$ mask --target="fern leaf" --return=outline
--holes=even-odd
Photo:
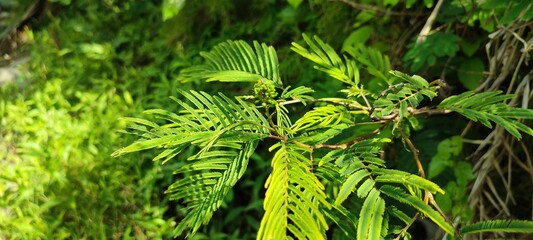
[[[354,61],[345,58],[345,63],[342,60],[332,47],[325,43],[315,35],[312,39],[305,34],[303,34],[304,41],[306,42],[310,49],[308,49],[298,44],[293,42],[291,49],[302,56],[310,60],[316,64],[315,68],[326,73],[330,76],[338,80],[353,86],[359,85],[359,71]]]
[[[185,81],[205,80],[210,81],[235,82],[255,82],[261,79],[267,79],[275,83],[276,86],[281,87],[282,84],[279,73],[279,65],[277,55],[273,47],[254,42],[253,47],[243,41],[228,41],[219,44],[210,51],[199,53],[206,60],[203,65],[191,67],[186,69],[181,72],[180,80]]]
[[[410,76],[401,72],[397,71],[390,71],[390,74],[399,78],[403,80],[412,84],[418,88],[423,89],[423,88],[427,88],[429,87],[429,83],[424,79],[421,77],[417,75]]]
[[[533,119],[533,110],[530,109],[516,108],[504,104],[503,101],[511,98],[515,95],[509,94],[504,94],[500,91],[485,92],[481,93],[476,93],[472,91],[468,91],[459,95],[451,96],[444,100],[439,104],[438,108],[454,111],[468,118],[473,121],[479,121],[484,125],[491,128],[492,126],[489,120],[501,126],[512,135],[519,139],[521,139],[520,131],[531,135],[533,134],[533,130],[525,125],[515,120],[516,119]]]
[[[304,114],[304,116],[297,120],[292,127],[295,132],[300,132],[308,129],[313,130],[313,129],[329,127],[337,125],[342,122],[350,124],[353,121],[350,121],[350,115],[344,107],[340,106],[327,105],[328,106],[317,107],[310,111]]]
[[[340,232],[344,233],[345,238],[346,237],[351,237],[356,236],[357,232],[357,230],[356,226],[352,223],[358,218],[355,216],[341,205],[336,205],[329,211],[324,211],[324,214],[336,224],[342,231]]]
[[[384,55],[378,50],[371,48],[367,48],[362,44],[358,44],[342,49],[354,58],[357,62],[365,67],[368,73],[380,79],[389,84],[391,83],[388,76],[391,69],[390,62],[388,56]]]
[[[454,228],[448,223],[445,220],[438,212],[434,210],[420,199],[404,192],[402,189],[388,185],[383,185],[380,189],[381,192],[394,199],[400,202],[408,205],[413,207],[419,211],[432,220],[432,221],[449,234],[453,236],[454,234]]]
[[[173,233],[177,236],[188,230],[187,235],[193,235],[201,225],[206,224],[210,219],[212,215],[220,206],[227,192],[231,189],[244,173],[249,159],[259,141],[267,136],[269,132],[268,122],[257,109],[249,106],[250,104],[239,99],[232,100],[221,94],[217,96],[210,96],[206,93],[193,91],[186,92],[179,90],[187,102],[173,98],[183,109],[177,114],[158,109],[145,112],[171,123],[160,126],[151,121],[136,119],[131,119],[132,123],[138,126],[131,129],[141,132],[144,138],[124,148],[118,150],[112,155],[116,156],[147,149],[163,149],[153,160],[163,160],[164,163],[172,159],[185,149],[191,146],[195,146],[201,150],[189,157],[187,162],[173,172],[181,176],[166,191],[171,200],[178,200],[187,205],[188,211]]]
[[[365,198],[371,190],[373,190],[375,185],[375,181],[369,178],[367,178],[359,187],[357,190],[357,196],[361,198]]]
[[[297,99],[301,101],[305,106],[306,104],[306,100],[313,99],[311,96],[307,95],[307,94],[315,92],[314,91],[314,90],[308,87],[302,86],[297,87],[293,89],[290,89],[290,86],[287,86],[282,93],[280,98],[283,99]]]
[[[357,171],[348,177],[339,190],[338,196],[337,197],[335,201],[335,204],[341,204],[350,195],[355,188],[358,183],[366,177],[370,175],[370,173],[365,169],[359,169],[361,170]]]
[[[499,232],[522,233],[533,233],[533,221],[515,220],[491,220],[489,221],[483,221],[468,225],[462,228],[461,231],[462,234],[471,234],[485,232]]]
[[[379,197],[379,191],[372,189],[363,204],[358,223],[357,234],[357,239],[381,239],[381,229],[383,225],[383,216],[385,209],[385,203],[383,199]]]
[[[444,190],[442,189],[436,184],[428,180],[417,175],[412,174],[407,172],[397,170],[387,169],[379,168],[381,169],[376,169],[371,172],[378,175],[375,179],[376,182],[393,183],[397,183],[404,184],[408,185],[427,190],[433,193],[439,193],[444,194]]]
[[[243,144],[242,149],[238,149],[238,152],[234,154],[229,154],[222,152],[218,154],[213,154],[208,157],[204,156],[204,161],[191,163],[184,166],[182,171],[199,171],[208,169],[211,171],[192,175],[179,180],[170,186],[166,193],[170,194],[171,200],[183,200],[187,202],[190,210],[174,230],[174,235],[179,236],[187,229],[191,229],[188,235],[194,235],[202,224],[207,224],[211,218],[213,213],[218,209],[229,190],[233,187],[243,174],[247,166],[249,158],[254,151],[258,141],[254,141]],[[215,170],[223,170],[220,172]]]
[[[299,153],[300,149],[295,146],[289,145],[284,142],[280,142],[278,151],[275,154],[272,160],[272,171],[265,185],[267,190],[264,202],[265,213],[263,217],[257,237],[257,239],[286,239],[291,234],[301,239],[325,239],[325,232],[328,228],[325,218],[320,209],[321,207],[330,208],[330,204],[326,200],[326,196],[324,192],[324,186],[309,169],[310,160]]]

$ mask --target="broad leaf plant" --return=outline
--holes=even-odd
[[[419,117],[455,112],[473,121],[478,121],[489,128],[496,123],[520,140],[523,133],[533,135],[533,130],[523,123],[521,119],[533,119],[533,110],[511,107],[504,102],[513,96],[498,91],[479,93],[471,91],[447,98],[435,105],[435,98],[444,83],[439,80],[429,82],[422,77],[391,70],[389,59],[378,51],[362,46],[351,46],[341,55],[317,37],[303,36],[305,46],[293,42],[292,50],[315,64],[315,69],[329,76],[325,81],[341,81],[345,86],[341,97],[314,98],[312,88],[305,86],[290,87],[282,79],[276,52],[273,47],[254,42],[252,46],[243,41],[227,41],[200,55],[206,60],[202,65],[190,67],[182,72],[181,79],[187,81],[201,81],[238,82],[255,85],[249,95],[231,96],[222,93],[212,94],[200,91],[180,91],[181,97],[171,98],[182,108],[178,113],[155,108],[145,112],[157,120],[129,118],[129,132],[138,136],[138,141],[115,152],[114,156],[150,149],[157,149],[159,153],[154,159],[163,162],[176,161],[176,156],[195,150],[174,172],[179,178],[166,190],[171,199],[187,205],[187,212],[175,228],[175,235],[193,236],[203,224],[207,224],[215,211],[221,206],[227,193],[245,173],[249,160],[262,140],[271,139],[269,151],[273,152],[270,175],[265,183],[264,212],[256,239],[326,239],[328,230],[336,231],[335,239],[401,239],[410,238],[407,230],[417,218],[428,218],[450,236],[459,237],[464,234],[488,231],[533,232],[533,223],[528,221],[493,221],[476,223],[460,229],[442,212],[434,199],[436,194],[446,194],[441,187],[427,179],[416,147],[409,136]],[[383,147],[393,141],[402,141],[419,170],[414,173],[388,168],[382,156]],[[378,91],[368,91],[372,83],[374,89],[381,87]],[[360,76],[371,77],[363,81]]]

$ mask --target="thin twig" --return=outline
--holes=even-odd
[[[410,227],[416,220],[420,215],[420,212],[417,212],[415,215],[407,225],[405,226],[394,240],[399,240],[407,231]]]
[[[354,144],[361,141],[369,138],[375,135],[380,133],[390,122],[390,120],[388,121],[386,121],[380,128],[376,129],[369,133],[365,135],[354,139],[346,143],[338,145],[319,144],[315,145],[315,148],[320,148],[339,149],[345,149]]]
[[[424,41],[429,34],[431,30],[433,23],[434,22],[441,7],[444,1],[443,0],[439,0],[436,5],[429,17],[424,26],[419,34],[418,39],[417,37],[416,43],[418,44]]]
[[[363,99],[364,100],[366,105],[367,105],[368,109],[371,109],[372,108],[364,93],[364,89],[365,88],[361,87],[361,91],[362,93],[361,95]]]
[[[397,84],[391,85],[380,93],[378,97],[377,96],[376,101],[381,98],[385,96],[387,93],[388,92],[399,87],[406,85],[406,83],[399,83]],[[374,107],[373,105],[368,114],[371,119],[374,120],[379,120],[384,118],[382,117],[378,117],[374,115],[373,116],[373,112],[377,109],[375,109],[375,105]]]
[[[319,102],[330,103],[337,105],[340,105],[348,107],[348,108],[359,109],[366,111],[369,110],[359,103],[355,101],[350,102],[342,101],[337,100],[339,99],[331,98],[322,98],[320,99],[306,99],[305,102],[310,102],[315,103]],[[282,106],[299,103],[302,103],[303,101],[299,99],[291,99],[293,100],[282,101],[284,102],[279,102],[279,105]]]
[[[419,152],[416,148],[412,142],[404,132],[402,128],[398,128],[399,131],[402,137],[407,144],[411,151],[414,158],[415,159],[419,174],[420,177],[425,178],[426,178],[424,170],[421,162],[419,156]],[[427,204],[429,203],[433,208],[437,210],[442,217],[452,226],[453,226],[453,224],[444,213],[440,208],[434,199],[434,198],[431,192],[427,190],[425,190],[424,202]],[[456,228],[455,230],[455,235],[460,236]]]
[[[399,131],[402,137],[407,144],[411,151],[416,163],[416,165],[418,169],[418,173],[422,178],[426,178],[424,170],[421,162],[419,156],[419,152],[414,145],[407,135],[406,135],[402,129],[403,128],[398,128]]]

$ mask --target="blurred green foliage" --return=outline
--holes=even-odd
[[[500,24],[510,23],[519,17],[526,21],[533,17],[533,7],[526,8],[529,0],[510,1],[446,1],[436,21],[441,27],[421,45],[412,44],[429,11],[436,1],[424,0],[365,0],[360,2],[385,11],[360,10],[338,1],[316,0],[301,1],[267,0],[167,0],[153,1],[113,0],[97,1],[48,0],[26,24],[27,43],[18,50],[30,60],[19,68],[22,73],[14,83],[0,88],[0,238],[15,239],[82,239],[105,238],[158,239],[169,238],[176,223],[184,212],[180,203],[168,203],[164,191],[173,180],[171,167],[151,163],[154,153],[150,152],[119,158],[110,157],[111,152],[132,141],[118,132],[125,127],[120,117],[137,116],[145,109],[162,108],[172,111],[178,108],[168,97],[177,95],[177,89],[201,89],[208,92],[231,91],[236,94],[251,92],[253,85],[246,87],[228,84],[181,83],[177,81],[181,69],[199,62],[198,53],[228,39],[259,40],[275,46],[281,63],[280,70],[287,85],[308,85],[317,90],[316,97],[335,96],[342,85],[335,81],[324,81],[325,74],[309,71],[312,65],[290,52],[290,42],[302,42],[301,34],[306,32],[318,35],[336,49],[347,52],[363,43],[389,55],[393,69],[412,69],[428,79],[439,78],[446,68],[448,82],[458,90],[476,88],[486,64],[482,45],[486,43],[488,34]],[[207,227],[203,227],[194,239],[249,239],[254,237],[262,214],[263,184],[268,174],[270,154],[265,148],[252,156],[251,166]],[[453,164],[448,160],[435,160],[445,166],[436,178],[438,183],[455,194],[446,199],[436,199],[454,206],[465,207],[465,193],[467,178],[455,181],[453,168],[467,164],[463,156],[437,149],[447,138],[457,134],[465,123],[459,121],[444,133],[437,126],[420,119],[421,126],[412,133],[426,159],[444,159],[448,156],[456,160]],[[26,12],[37,0],[12,1],[0,0],[2,15],[0,32],[17,28]],[[393,159],[390,165],[409,170],[412,162]],[[408,153],[392,150],[390,156],[408,156]],[[454,117],[445,117],[441,122],[448,123]],[[373,80],[369,84],[384,84]]]

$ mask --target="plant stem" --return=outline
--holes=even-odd
[[[416,148],[412,142],[404,132],[402,128],[398,128],[400,133],[402,137],[409,147],[411,151],[416,162],[416,163],[420,177],[425,178],[426,178],[424,170],[419,157],[419,152]],[[452,226],[453,226],[453,224],[444,213],[440,208],[434,199],[432,193],[427,190],[425,190],[425,192],[424,201],[427,205],[428,203],[435,208],[444,219]],[[455,235],[459,236],[459,232],[455,228]]]
[[[418,211],[415,215],[407,225],[405,226],[394,240],[399,240],[407,231],[410,227],[416,220],[420,215],[420,214]]]
[[[419,156],[419,152],[416,148],[412,142],[404,132],[402,129],[403,128],[398,128],[399,131],[402,137],[407,144],[411,151],[416,163],[416,165],[418,169],[418,173],[422,178],[426,178],[424,170],[421,162]]]
[[[418,44],[424,41],[429,34],[431,30],[432,25],[435,20],[440,9],[444,1],[443,0],[439,0],[436,5],[429,17],[424,26],[419,34],[418,39],[417,37],[416,43]]]

